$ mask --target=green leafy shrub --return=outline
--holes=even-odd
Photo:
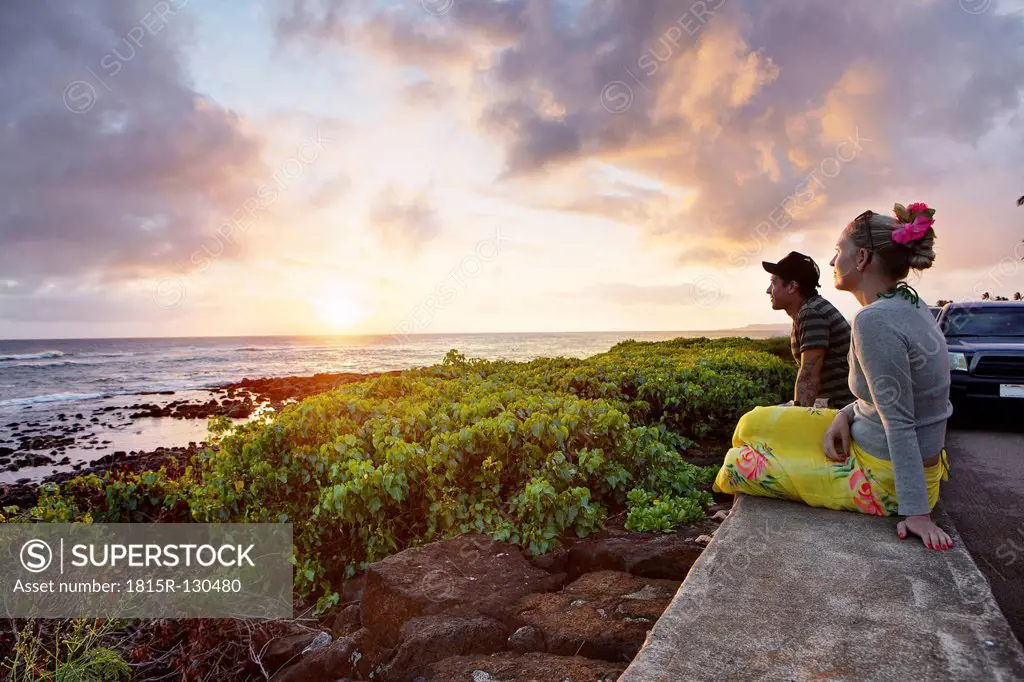
[[[163,467],[156,471],[130,472],[107,472],[102,476],[91,474],[75,477],[61,484],[47,483],[40,486],[37,504],[27,510],[5,509],[7,514],[0,516],[0,522],[17,523],[47,522],[62,523],[82,522],[111,523],[144,522],[186,522],[191,520],[190,500],[197,488],[191,468],[187,468],[183,476],[173,476]]]
[[[663,495],[639,488],[629,492],[629,511],[625,527],[630,530],[670,532],[678,526],[693,522],[705,517],[704,508],[711,503],[711,495],[705,491],[692,490],[680,495],[667,494]]]
[[[301,594],[324,594],[322,606],[331,602],[338,581],[403,548],[467,532],[483,533],[519,544],[532,553],[546,553],[568,534],[582,537],[601,528],[610,512],[625,511],[630,529],[665,532],[703,517],[715,469],[690,465],[684,458],[686,449],[711,430],[729,425],[755,405],[782,402],[795,376],[792,365],[742,339],[681,339],[658,343],[628,341],[590,359],[543,358],[523,363],[469,359],[453,349],[440,364],[348,385],[285,408],[271,423],[253,423],[222,433],[217,448],[206,451],[195,464],[203,482],[194,491],[190,504],[196,521],[293,522],[297,588]]]
[[[337,603],[340,580],[401,549],[471,531],[518,544],[531,553],[545,553],[567,537],[583,537],[601,528],[609,514],[626,512],[628,529],[667,532],[703,517],[715,468],[694,466],[685,460],[686,450],[713,430],[726,429],[754,405],[784,402],[795,377],[795,368],[784,360],[779,346],[742,339],[698,339],[652,342],[627,341],[589,359],[543,358],[524,363],[470,359],[452,349],[441,364],[349,384],[289,406],[270,419],[234,427],[225,419],[210,424],[214,445],[197,456],[183,477],[161,471],[104,478],[84,477],[45,493],[29,515],[32,521],[89,520],[98,521],[185,520],[208,522],[292,523],[296,589],[300,596],[318,595],[321,608]]]

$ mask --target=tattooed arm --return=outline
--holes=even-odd
[[[801,357],[801,363],[794,390],[794,405],[808,407],[813,406],[821,388],[821,373],[826,351],[825,349],[810,349],[802,352]]]

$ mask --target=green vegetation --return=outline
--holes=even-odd
[[[131,667],[118,652],[111,648],[111,625],[101,620],[85,619],[64,620],[47,623],[48,632],[42,633],[43,622],[39,620],[30,621],[17,631],[16,640],[8,657],[0,665],[0,670],[10,682],[108,682],[131,679]]]
[[[297,593],[320,597],[321,608],[337,603],[340,580],[403,548],[471,531],[520,545],[533,554],[546,553],[567,535],[584,536],[601,528],[609,514],[625,513],[628,529],[666,532],[704,517],[715,467],[698,467],[684,460],[687,449],[713,431],[727,431],[752,406],[786,401],[795,374],[786,340],[680,339],[657,343],[628,341],[589,359],[546,358],[523,363],[470,360],[453,349],[442,364],[344,386],[289,407],[271,420],[232,428],[227,419],[210,423],[215,444],[182,471],[83,477],[42,491],[38,507],[14,514],[12,521],[98,521],[293,522]]]

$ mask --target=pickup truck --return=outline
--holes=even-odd
[[[939,314],[937,322],[947,341],[951,372],[950,398],[955,408],[996,407],[1009,406],[1016,409],[1024,409],[1024,302],[1003,302],[983,301],[945,304]]]

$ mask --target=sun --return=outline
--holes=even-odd
[[[317,319],[334,328],[346,328],[366,318],[369,313],[366,307],[356,300],[339,293],[340,294],[323,294],[311,300]]]

